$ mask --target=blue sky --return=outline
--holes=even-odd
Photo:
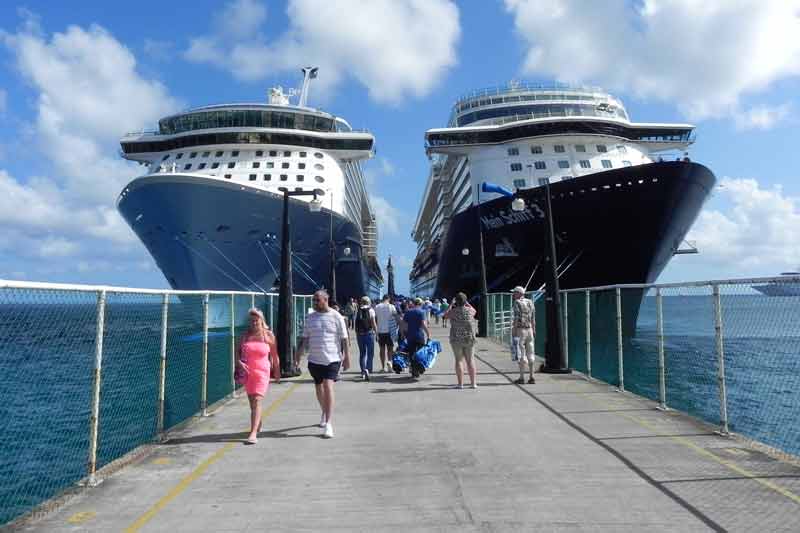
[[[696,123],[698,137],[690,155],[713,170],[721,182],[691,232],[702,253],[676,257],[661,277],[661,282],[774,274],[800,265],[800,190],[794,156],[799,141],[797,92],[800,87],[800,1],[606,0],[524,0],[452,2],[448,0],[220,1],[110,3],[89,1],[6,3],[0,13],[0,278],[163,287],[165,282],[146,252],[114,210],[115,195],[141,168],[118,158],[118,138],[127,131],[155,128],[158,117],[183,108],[232,101],[263,101],[269,86],[298,86],[300,65],[320,65],[320,77],[312,87],[309,102],[347,119],[355,127],[369,128],[377,138],[377,156],[366,164],[374,204],[380,216],[382,265],[390,252],[396,258],[398,290],[408,290],[407,274],[416,249],[410,234],[429,168],[423,149],[424,130],[445,125],[452,101],[466,91],[515,80],[579,82],[603,86],[624,100],[633,121]]]

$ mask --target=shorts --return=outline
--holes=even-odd
[[[378,333],[378,343],[380,347],[386,346],[391,350],[393,349],[394,345],[392,338],[390,333]]]
[[[473,342],[451,342],[451,347],[453,351],[456,361],[466,360],[469,364],[472,362],[474,346]]]
[[[316,386],[322,384],[323,380],[327,380],[338,381],[339,377],[339,369],[342,362],[338,361],[326,365],[309,362],[307,366]]]

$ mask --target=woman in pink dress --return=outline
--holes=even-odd
[[[250,422],[250,432],[245,442],[247,444],[256,444],[258,432],[261,428],[262,402],[269,386],[272,366],[279,368],[275,339],[265,322],[262,312],[255,308],[251,308],[248,313],[249,317],[249,328],[241,337],[236,365],[246,373],[246,379],[244,385],[247,392],[251,411]]]

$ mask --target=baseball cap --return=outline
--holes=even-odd
[[[514,293],[519,293],[523,294],[525,293],[525,289],[524,288],[520,286],[517,286],[513,288],[511,292]]]

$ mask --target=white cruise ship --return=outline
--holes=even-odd
[[[323,190],[321,211],[313,212],[308,209],[309,196],[290,198],[293,283],[295,293],[304,294],[329,286],[334,275],[338,300],[365,295],[378,296],[383,280],[377,260],[377,225],[365,185],[361,162],[374,154],[374,136],[368,132],[353,130],[345,119],[305,105],[311,71],[307,69],[298,105],[293,105],[281,88],[271,89],[268,103],[208,105],[160,119],[157,131],[130,134],[121,139],[122,157],[142,163],[148,172],[130,182],[120,194],[116,207],[150,252],[171,286],[176,289],[274,291],[280,268],[281,219],[284,190]]]

